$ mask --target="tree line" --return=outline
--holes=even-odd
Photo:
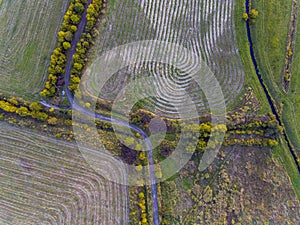
[[[67,55],[68,51],[71,47],[71,45],[74,35],[77,30],[87,3],[87,0],[72,0],[68,9],[64,16],[61,27],[58,33],[57,44],[50,58],[50,64],[48,68],[48,77],[43,90],[39,93],[43,97],[54,97],[57,93],[57,84],[59,80],[63,80],[67,59]],[[70,86],[71,90],[75,90],[80,80],[79,78],[87,60],[87,52],[94,43],[93,40],[99,33],[95,26],[98,19],[101,13],[105,13],[102,6],[106,6],[105,0],[93,0],[91,4],[88,6],[86,15],[87,21],[84,31],[79,42],[76,47],[76,52],[73,57],[73,64],[71,72],[71,77]]]

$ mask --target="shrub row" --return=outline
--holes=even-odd
[[[141,210],[141,219],[139,223],[141,225],[147,225],[149,224],[147,219],[146,206],[146,201],[145,197],[144,192],[139,192],[138,196],[139,198],[139,202],[138,204]]]
[[[99,35],[99,31],[96,29],[97,19],[99,18],[100,14],[104,14],[105,12],[103,8],[106,4],[105,1],[95,0],[93,0],[91,4],[89,6],[87,10],[87,16],[86,14],[87,22],[85,28],[78,43],[77,44],[76,48],[76,52],[73,56],[73,65],[71,71],[70,81],[69,88],[71,91],[75,91],[79,85],[83,69],[84,69],[85,64],[87,61],[87,54],[90,48],[94,43],[94,38]]]
[[[65,66],[67,59],[66,54],[68,49],[71,48],[71,43],[73,39],[74,34],[77,30],[77,27],[81,19],[81,15],[85,9],[84,6],[87,2],[86,0],[76,1],[72,0],[68,9],[64,16],[62,24],[59,32],[58,33],[57,47],[54,50],[51,56],[50,60],[50,64],[48,70],[49,74],[44,89],[39,93],[43,97],[50,97],[56,95],[56,87],[57,81],[62,75],[65,71]]]
[[[23,117],[29,116],[38,120],[43,121],[47,120],[49,118],[48,114],[42,111],[42,107],[39,103],[35,102],[33,102],[28,106],[20,103],[16,98],[12,97],[7,100],[4,99],[0,100],[0,109],[4,111],[5,112],[11,113],[15,113]]]

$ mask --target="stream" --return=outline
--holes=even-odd
[[[272,112],[274,114],[279,125],[283,127],[283,137],[287,144],[290,152],[294,160],[297,167],[299,174],[300,172],[300,167],[297,162],[297,158],[296,154],[293,149],[292,145],[289,140],[279,115],[276,110],[276,108],[272,100],[270,93],[269,93],[265,84],[258,68],[257,62],[254,53],[253,44],[251,36],[251,32],[250,27],[249,20],[247,20],[246,23],[247,34],[249,46],[250,46],[250,53],[252,61],[253,64],[256,72],[256,74],[265,94]],[[249,16],[249,0],[245,1],[246,12]]]

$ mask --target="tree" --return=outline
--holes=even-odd
[[[63,42],[63,46],[65,50],[67,50],[71,48],[71,44],[68,42]]]
[[[77,31],[77,27],[74,25],[70,26],[70,28],[71,32],[75,33]]]
[[[134,142],[134,138],[130,137],[127,137],[124,141],[125,145],[128,147],[133,145],[135,141]]]
[[[55,110],[52,106],[49,110],[49,112],[53,113]]]
[[[145,152],[140,152],[139,155],[139,159],[142,161],[144,161],[146,158]]]
[[[40,112],[32,112],[32,115],[33,113],[35,117],[33,118],[36,118],[42,121],[43,121],[47,120],[48,116],[46,113]]]
[[[138,196],[139,196],[140,199],[144,199],[145,197],[144,193],[143,192],[139,192]]]
[[[73,16],[72,14],[70,18],[73,24],[78,24],[80,20],[80,17],[77,15],[73,14]]]
[[[44,98],[50,95],[50,92],[46,89],[45,89],[40,92],[40,96]]]
[[[42,108],[42,106],[37,102],[32,102],[29,107],[31,111],[40,111]]]
[[[210,133],[211,129],[211,126],[206,123],[201,123],[199,127],[200,129],[200,133],[202,133],[206,134]]]
[[[56,48],[53,52],[53,54],[59,56],[61,53],[61,48]]]
[[[58,65],[57,66],[56,64],[55,69],[56,74],[62,73],[63,71],[62,67]]]
[[[89,47],[89,42],[85,41],[84,40],[83,45],[86,49],[87,48]]]
[[[271,139],[270,138],[268,142],[270,142],[268,144],[272,147],[279,145],[277,144],[279,143],[275,140]]]
[[[79,3],[75,3],[74,8],[75,12],[76,12],[80,14],[82,14],[84,10],[84,8],[83,4]]]
[[[55,65],[57,62],[57,56],[53,54],[52,56],[51,54],[51,58],[50,61],[51,65]]]
[[[56,125],[57,123],[57,118],[53,117],[51,117],[47,120],[48,124],[52,125]]]
[[[70,41],[68,42],[72,41],[73,37],[73,35],[71,31],[68,31],[64,33],[64,36],[65,40]]]
[[[80,56],[78,54],[74,54],[73,56],[73,60],[74,62],[78,62],[80,60]]]
[[[50,66],[48,69],[48,72],[52,74],[55,74],[56,72],[54,68],[55,67]]]
[[[94,37],[96,37],[101,33],[95,28],[94,27],[92,35]]]
[[[76,90],[78,87],[78,83],[73,83],[69,85],[68,88],[72,91]]]
[[[22,106],[16,110],[16,113],[20,115],[21,116],[28,116],[30,113],[28,109],[29,108],[27,108],[23,106]]]
[[[251,9],[249,15],[251,19],[256,19],[258,15],[258,10],[254,9]]]
[[[14,105],[17,106],[19,104],[16,98],[14,97],[12,97],[8,99],[8,103],[9,102]]]
[[[45,88],[48,89],[50,89],[50,82],[48,80],[45,84]]]
[[[96,11],[94,5],[92,4],[90,4],[87,10],[87,16],[91,17],[92,16],[96,15]]]
[[[70,24],[69,23],[64,21],[62,24],[62,28],[60,28],[64,31],[66,31],[70,30]]]
[[[71,83],[76,83],[77,85],[80,81],[80,78],[76,76],[72,75],[71,78]]]
[[[64,31],[59,31],[58,34],[59,37],[64,37],[65,33]]]
[[[73,65],[76,70],[81,71],[81,70],[83,67],[83,65],[79,63],[74,63],[74,65]]]
[[[247,13],[243,13],[243,14],[242,18],[246,21],[247,21],[249,16],[248,15]]]
[[[142,165],[139,165],[134,168],[138,171],[141,171],[143,167]]]

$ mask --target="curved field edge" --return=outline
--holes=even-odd
[[[246,75],[246,82],[254,89],[256,94],[260,101],[262,107],[262,111],[269,112],[270,110],[269,106],[264,93],[261,87],[254,68],[253,64],[251,60],[249,46],[248,42],[245,22],[242,18],[242,15],[245,10],[245,1],[236,1],[236,13],[235,11],[237,39],[239,45],[239,49],[243,64]],[[298,188],[300,184],[300,179],[298,171],[294,161],[292,157],[289,152],[287,145],[282,140],[279,145],[274,149],[273,153],[275,157],[279,162],[283,164],[289,175],[291,179],[293,186],[299,200],[300,200],[300,192]],[[266,83],[269,83],[268,79],[265,79]],[[261,68],[262,63],[258,66]],[[278,74],[279,76],[282,74]],[[272,95],[272,88],[271,93]]]
[[[127,188],[108,181],[99,174],[95,173],[85,161],[78,150],[78,146],[72,143],[65,142],[36,133],[31,130],[17,128],[1,122],[0,127],[1,156],[0,160],[1,174],[1,178],[0,185],[1,189],[0,196],[0,224],[37,224],[49,222],[52,224],[103,224],[125,224],[128,220],[128,215]],[[110,174],[119,176],[124,172],[115,166],[110,155],[102,154],[96,154],[103,160],[102,171],[106,171]],[[86,149],[92,153],[94,149]]]
[[[1,24],[0,39],[0,85],[1,91],[9,95],[14,95],[29,99],[37,99],[39,95],[35,95],[40,91],[46,77],[47,71],[47,66],[50,54],[55,45],[56,39],[55,35],[62,20],[63,16],[61,12],[64,12],[68,4],[68,1],[57,0],[53,1],[36,1],[24,2],[17,4],[13,1],[9,1],[3,0],[0,9]]]

